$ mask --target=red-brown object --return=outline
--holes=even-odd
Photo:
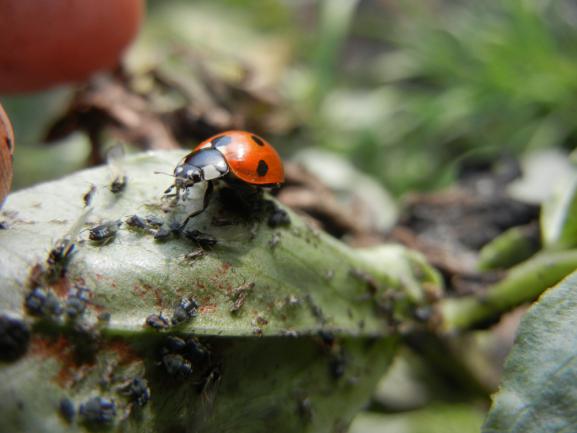
[[[123,51],[137,33],[144,11],[144,0],[0,0],[0,93],[9,93],[39,90],[66,82],[83,81],[96,71],[115,68]]]
[[[12,126],[8,117],[1,105],[0,106],[0,207],[11,188],[13,173],[12,163],[14,148],[14,136]]]

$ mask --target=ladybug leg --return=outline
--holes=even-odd
[[[203,204],[201,208],[188,215],[181,225],[179,230],[183,230],[190,220],[201,213],[205,211],[208,206],[211,197],[214,190],[213,183],[209,181],[205,190],[203,200]]]
[[[175,185],[173,184],[169,186],[164,192],[165,195],[168,195],[175,187]]]

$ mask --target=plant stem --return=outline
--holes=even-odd
[[[481,294],[459,298],[448,298],[441,301],[437,306],[442,319],[441,330],[450,332],[469,328],[476,324],[493,319],[501,313],[536,298],[545,290],[554,285],[577,268],[577,249],[560,252],[544,252],[525,262],[513,268],[505,278]]]

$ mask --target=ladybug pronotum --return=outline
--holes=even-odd
[[[187,220],[197,215],[206,209],[213,188],[212,181],[222,179],[234,183],[239,181],[251,185],[259,187],[272,187],[280,185],[284,180],[284,171],[282,161],[276,150],[266,141],[257,135],[244,131],[233,130],[218,134],[202,142],[190,153],[181,160],[174,170],[175,183],[166,191],[168,192],[175,187],[177,198],[181,191],[201,182],[208,182],[202,208],[189,216]]]

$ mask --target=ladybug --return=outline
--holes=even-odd
[[[174,187],[178,198],[180,191],[202,182],[207,182],[202,208],[189,216],[187,220],[206,210],[213,189],[212,182],[218,179],[222,179],[232,184],[242,183],[258,187],[276,187],[284,182],[284,172],[282,160],[277,152],[267,141],[252,133],[244,131],[233,130],[218,134],[202,142],[190,153],[181,160],[174,170],[174,183],[166,192],[170,192]]]

